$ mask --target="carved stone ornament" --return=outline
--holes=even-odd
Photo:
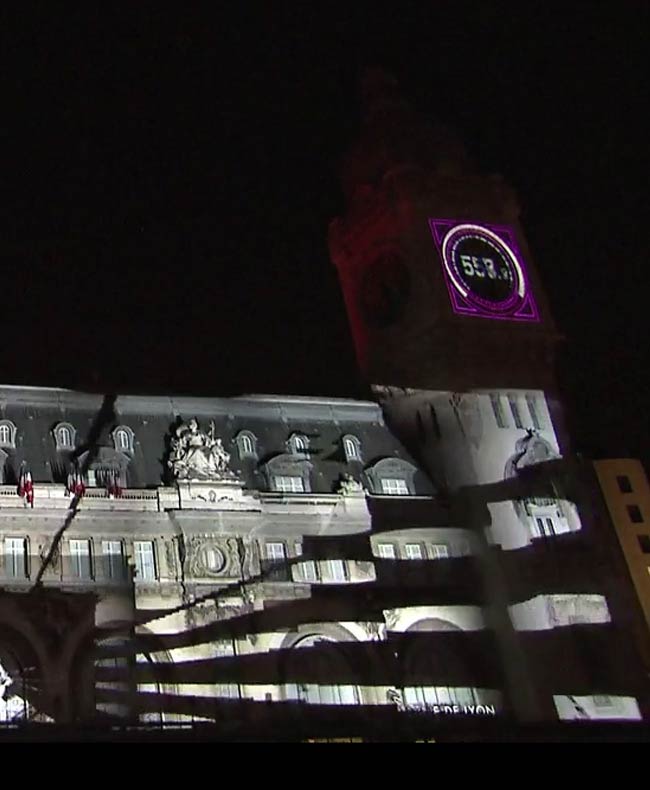
[[[384,610],[384,617],[386,625],[387,630],[393,630],[397,624],[400,616],[400,611],[397,609]]]
[[[364,628],[371,641],[379,641],[385,638],[385,624],[374,621],[366,621],[359,624]]]
[[[171,576],[175,576],[177,572],[176,561],[176,549],[175,544],[171,541],[165,541],[164,545],[168,571]]]
[[[168,465],[177,480],[215,480],[230,479],[234,476],[228,467],[230,459],[230,454],[226,452],[220,438],[215,438],[215,429],[212,421],[209,434],[201,430],[197,420],[193,418],[187,423],[183,423],[177,427],[171,440],[171,450],[168,461]]]
[[[194,536],[189,541],[189,565],[190,575],[195,578],[202,578],[221,575],[225,575],[227,571],[227,553],[224,546],[218,541]]]
[[[357,482],[350,474],[342,474],[337,493],[338,493],[344,496],[350,496],[364,493],[364,489],[361,483]]]

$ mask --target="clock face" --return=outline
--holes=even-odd
[[[506,320],[527,321],[539,321],[539,316],[526,274],[525,265],[516,245],[513,231],[507,227],[442,220],[429,220],[435,244],[439,251],[453,309],[458,314]]]
[[[390,252],[383,255],[368,266],[361,280],[360,299],[360,306],[365,322],[373,327],[384,328],[395,322],[403,315],[410,292],[410,277],[408,269],[397,253]]]

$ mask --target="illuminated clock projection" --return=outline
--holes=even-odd
[[[530,286],[523,259],[518,249],[512,229],[508,227],[447,220],[430,219],[429,223],[435,244],[440,254],[444,273],[454,312],[460,315],[471,315],[486,318],[517,321],[539,322],[539,315]]]

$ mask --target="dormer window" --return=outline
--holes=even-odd
[[[57,451],[58,450],[73,450],[75,446],[76,429],[69,423],[60,423],[55,426],[53,433]]]
[[[0,423],[0,447],[7,448],[15,448],[16,428],[12,422],[8,420],[2,420]]]
[[[134,432],[127,426],[118,426],[112,433],[115,450],[122,453],[133,454],[134,450]]]
[[[384,495],[401,495],[405,496],[409,494],[408,486],[406,480],[401,478],[381,478],[381,490]]]
[[[382,459],[364,472],[373,494],[381,496],[412,496],[416,494],[414,479],[417,469],[414,465],[402,459],[394,457]]]
[[[240,459],[249,458],[257,458],[257,440],[254,434],[249,431],[240,431],[236,436],[235,441]]]
[[[359,440],[356,436],[350,435],[345,435],[342,440],[343,447],[347,463],[358,461],[361,461],[361,445]]]
[[[288,441],[287,444],[289,452],[296,455],[306,455],[309,447],[309,439],[303,434],[296,433],[291,436]]]

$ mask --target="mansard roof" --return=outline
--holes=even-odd
[[[309,438],[308,460],[312,465],[311,490],[315,493],[330,493],[335,490],[343,474],[352,471],[346,461],[341,442],[343,435],[354,435],[360,440],[363,451],[364,466],[370,467],[384,458],[400,458],[412,464],[413,459],[385,425],[381,410],[376,403],[336,398],[260,395],[236,397],[215,397],[118,395],[108,410],[109,418],[102,426],[98,442],[104,453],[117,451],[112,434],[117,426],[129,427],[134,433],[133,452],[126,463],[128,486],[136,488],[155,487],[169,480],[166,462],[170,435],[180,422],[196,418],[202,430],[209,431],[213,422],[215,436],[221,438],[225,450],[231,455],[230,468],[241,476],[247,488],[265,490],[269,487],[265,476],[268,460],[286,452],[286,441],[292,433],[300,432]],[[22,461],[27,465],[35,482],[65,482],[71,456],[82,456],[87,447],[90,434],[101,410],[110,406],[107,396],[62,389],[0,385],[0,419],[10,419],[16,426],[16,447],[9,450],[5,478],[10,483],[12,474],[17,477]],[[73,452],[57,449],[52,430],[60,422],[70,423],[76,430],[76,447]],[[256,458],[240,458],[235,438],[242,430],[252,431],[256,438]],[[418,493],[429,495],[433,492],[423,475],[418,475]]]

